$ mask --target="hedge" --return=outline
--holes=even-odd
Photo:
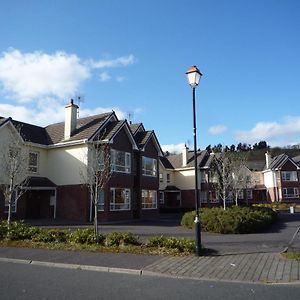
[[[277,217],[277,213],[272,210],[273,209],[262,207],[241,207],[233,206],[225,210],[221,207],[209,208],[202,208],[200,214],[202,232],[203,231],[226,234],[232,233],[236,234],[253,233],[262,231],[266,229],[276,221]],[[190,228],[194,228],[195,211],[184,214],[181,221],[181,225]]]

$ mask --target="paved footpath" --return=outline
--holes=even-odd
[[[164,276],[182,278],[189,278],[201,280],[209,280],[260,283],[295,283],[300,284],[300,262],[283,258],[280,254],[272,253],[258,253],[200,257],[190,256],[179,257],[142,255],[123,253],[100,253],[36,249],[4,247],[0,249],[0,261],[15,263],[32,264],[44,265],[45,266],[111,272],[128,273],[140,275]]]

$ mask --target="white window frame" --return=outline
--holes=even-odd
[[[159,194],[159,202],[160,204],[164,204],[165,202],[165,197],[164,192],[160,191]]]
[[[104,205],[105,199],[105,195],[103,190],[101,190],[98,195],[97,211],[104,211]]]
[[[294,182],[298,181],[297,171],[282,171],[281,174],[282,181]]]
[[[131,190],[126,188],[110,188],[110,211],[129,211],[131,208]],[[124,198],[124,202],[120,204],[121,203],[116,203],[116,191],[121,189],[122,195]],[[120,206],[119,208],[117,207]],[[124,207],[121,207],[122,206]]]
[[[30,151],[28,155],[28,171],[31,173],[38,173],[39,167],[39,152],[34,151]],[[32,155],[36,155],[36,164],[31,164],[31,161],[30,156]]]
[[[244,198],[244,190],[240,190],[238,193],[238,199],[239,199],[243,200]]]
[[[18,193],[14,194],[13,194],[12,198],[11,213],[16,213],[17,211],[17,205]],[[4,209],[4,213],[8,213],[9,209],[9,204],[10,203],[6,202],[6,198],[5,201],[4,205],[5,205]]]
[[[249,189],[248,188],[246,192],[247,194],[247,199],[253,199],[253,190]]]
[[[164,182],[163,173],[159,173],[159,179],[160,183]]]
[[[157,209],[157,191],[155,190],[147,190],[143,189],[142,192],[142,209],[144,210]],[[146,196],[149,200],[150,196],[152,198],[151,207],[146,207],[150,204],[147,202],[145,202],[145,198]],[[149,195],[152,194],[151,196]]]
[[[156,177],[157,175],[157,159],[144,156],[142,158],[142,175],[145,176]],[[147,169],[147,162],[149,163],[151,160],[152,169]]]
[[[171,174],[169,173],[167,173],[167,183],[170,183],[171,181]]]
[[[289,188],[283,188],[283,197],[286,198],[299,198],[299,189],[296,187],[291,187]],[[294,194],[293,192],[293,194],[288,194],[287,191],[289,189],[293,189]]]
[[[130,174],[131,172],[131,153],[114,149],[111,149],[111,171],[121,173],[125,173]],[[118,154],[120,154],[124,155],[124,165],[120,165],[116,164],[116,159]]]

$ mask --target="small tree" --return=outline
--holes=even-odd
[[[111,171],[110,160],[111,156],[110,147],[109,143],[101,143],[101,139],[96,140],[98,141],[92,142],[89,146],[89,154],[87,164],[86,177],[84,174],[86,173],[81,171],[81,175],[86,183],[88,187],[92,203],[93,203],[94,219],[94,230],[95,238],[97,243],[99,242],[98,225],[98,207],[100,203],[100,193],[103,192],[109,181],[111,177],[112,172]]]
[[[232,168],[232,153],[228,152],[221,152],[223,153],[216,154],[212,162],[211,170],[211,174],[214,179],[213,186],[215,190],[218,194],[221,199],[222,199],[223,205],[224,210],[226,210],[226,202],[229,198],[229,197],[232,192],[232,180],[233,182],[232,173],[233,175]]]
[[[4,197],[5,204],[8,204],[8,214],[7,219],[8,229],[10,229],[12,210],[13,206],[18,200],[25,192],[24,186],[28,185],[28,180],[27,176],[28,172],[28,149],[24,145],[24,143],[20,136],[18,136],[17,132],[10,132],[6,138],[6,141],[1,145],[0,158],[1,173],[0,174],[0,189]],[[19,132],[21,130],[16,130]]]

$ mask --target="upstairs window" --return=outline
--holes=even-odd
[[[156,177],[157,173],[157,160],[152,158],[142,156],[142,175],[147,176],[149,176]]]
[[[111,170],[115,172],[130,173],[131,173],[131,154],[127,152],[111,149]]]
[[[282,171],[281,176],[282,174],[282,180],[285,181],[298,181],[297,174],[297,172],[295,171]]]
[[[163,174],[161,173],[159,173],[159,179],[161,183],[164,181],[163,178]]]
[[[39,153],[37,152],[29,152],[29,158],[28,171],[33,173],[37,173],[38,171],[38,167]]]
[[[170,183],[171,179],[170,180],[170,175],[171,174],[167,173],[167,183]]]

